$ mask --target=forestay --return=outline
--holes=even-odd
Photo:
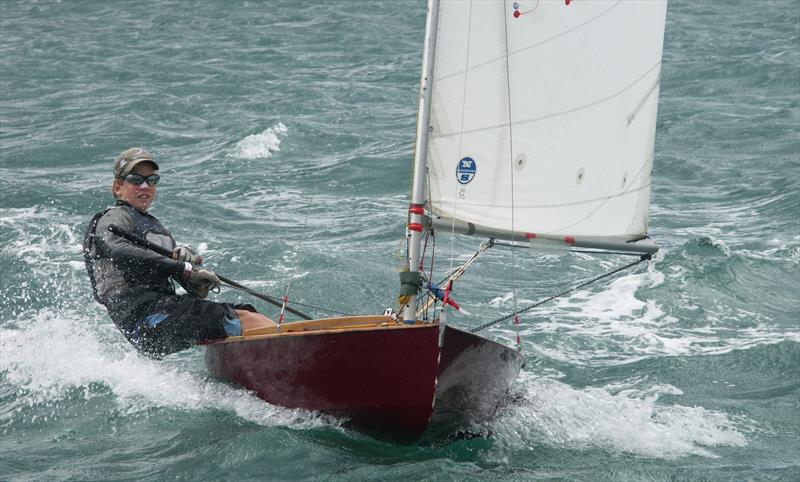
[[[440,0],[427,155],[428,207],[441,225],[454,226],[455,230],[505,239],[552,239],[578,246],[655,251],[653,242],[637,248],[626,242],[644,237],[647,231],[666,1],[608,0]]]

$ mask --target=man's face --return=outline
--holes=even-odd
[[[144,181],[137,185],[133,184],[127,180],[115,179],[114,184],[114,193],[117,199],[128,203],[141,212],[146,212],[149,208],[155,199],[156,195],[157,186],[148,184]],[[152,164],[148,162],[141,162],[132,169],[131,174],[137,174],[144,177],[150,176],[156,172]]]

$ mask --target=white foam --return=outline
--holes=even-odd
[[[489,304],[494,307],[500,307],[505,305],[509,303],[513,299],[514,293],[512,292],[508,292],[501,296],[495,298],[489,301]]]
[[[626,386],[591,387],[579,389],[549,378],[537,378],[529,373],[521,373],[518,387],[523,393],[523,399],[507,409],[501,418],[491,423],[491,429],[501,446],[533,450],[542,445],[568,449],[598,449],[655,458],[672,459],[689,455],[717,457],[711,448],[721,446],[744,446],[748,443],[741,431],[747,430],[746,425],[719,411],[680,405],[667,405],[656,403],[662,394],[680,395],[682,391],[670,385],[647,384],[646,380],[633,380]]]
[[[202,256],[206,256],[210,251],[207,243],[203,242],[202,242],[198,245],[197,250],[197,254]]]
[[[35,219],[39,215],[37,212],[38,207],[29,207],[25,208],[18,208],[4,209],[0,214],[0,226],[12,226],[21,222],[29,221]]]
[[[85,263],[82,261],[69,261],[68,260],[67,265],[74,270],[84,272],[82,271],[86,269],[85,267]]]
[[[0,227],[7,228],[15,233],[15,239],[12,243],[0,245],[0,253],[16,257],[33,267],[34,273],[43,274],[46,278],[61,265],[65,253],[76,255],[82,253],[82,240],[78,239],[70,222],[74,219],[81,219],[47,207],[38,206],[29,208],[11,209],[0,211]]]
[[[288,128],[281,122],[258,134],[253,134],[246,137],[237,143],[232,153],[234,157],[246,159],[256,159],[269,158],[275,152],[280,151],[281,137],[288,133]]]
[[[76,312],[67,315],[45,310],[25,320],[11,321],[0,328],[0,368],[9,383],[17,387],[22,404],[33,405],[48,403],[80,390],[87,399],[111,392],[121,411],[131,413],[157,408],[197,411],[213,409],[231,412],[248,421],[267,426],[289,426],[300,429],[329,425],[332,421],[317,414],[270,405],[244,390],[213,380],[207,379],[198,348],[158,361],[139,356],[108,321],[96,325],[84,321]]]

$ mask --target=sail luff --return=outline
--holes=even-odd
[[[430,110],[438,22],[439,0],[429,0],[428,3],[422,72],[420,82],[420,95],[417,122],[417,133],[414,158],[411,197],[411,203],[409,209],[409,221],[407,229],[408,242],[408,272],[417,272],[421,255],[421,244],[424,216],[423,206],[426,200],[426,177],[430,119]],[[408,294],[404,304],[401,308],[404,322],[413,324],[416,320],[416,306],[417,296],[415,292]]]

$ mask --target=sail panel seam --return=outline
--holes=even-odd
[[[610,200],[610,199],[622,197],[651,187],[652,183],[648,182],[648,183],[639,187],[602,197],[585,200],[554,204],[544,204],[517,205],[515,206],[521,209],[544,209],[571,206],[577,206]],[[466,206],[486,207],[485,204],[474,202],[461,201],[460,204]],[[491,208],[509,208],[512,206],[507,204],[493,204]],[[434,203],[440,205],[440,202]]]
[[[505,55],[488,60],[470,67],[434,78],[435,81],[439,81],[485,67],[508,58],[510,56],[514,56],[545,44],[569,34],[574,31],[578,30],[604,16],[619,6],[623,2],[620,0],[618,2],[599,14],[578,25],[553,36],[535,43],[510,52],[506,51]]]

